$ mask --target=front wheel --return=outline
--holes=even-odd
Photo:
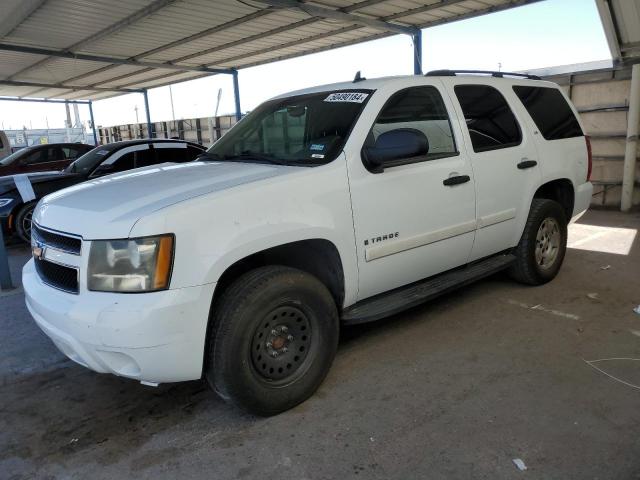
[[[315,277],[299,270],[281,266],[265,266],[246,273],[229,286],[215,305],[205,376],[212,387],[224,399],[258,415],[273,415],[291,408],[305,400],[315,392],[327,374],[336,353],[339,334],[338,314],[334,300],[325,286]]]
[[[567,236],[567,221],[565,213],[561,205],[553,200],[545,199],[533,199],[528,218],[520,241],[514,252],[516,259],[515,265],[510,270],[511,276],[518,281],[532,285],[540,285],[553,279],[557,274],[563,262],[566,250]]]
[[[27,243],[31,243],[32,218],[36,203],[32,202],[24,205],[19,209],[15,217],[15,232],[21,240]]]

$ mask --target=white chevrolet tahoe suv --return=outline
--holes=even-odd
[[[555,278],[565,255],[568,223],[587,211],[592,194],[590,148],[574,108],[556,84],[525,76],[448,70],[417,76],[374,79],[316,87],[276,97],[256,108],[194,163],[158,165],[103,177],[43,197],[33,214],[33,257],[23,268],[26,303],[37,324],[70,359],[97,372],[107,372],[152,385],[205,378],[222,397],[254,413],[270,416],[308,399],[324,379],[336,354],[340,325],[375,320],[407,308],[505,268],[519,281],[536,286]]]

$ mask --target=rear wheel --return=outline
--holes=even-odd
[[[32,202],[24,205],[19,209],[14,219],[15,231],[19,238],[25,242],[30,244],[31,240],[32,218],[36,203]]]
[[[314,393],[327,374],[337,349],[339,325],[336,306],[327,288],[315,277],[299,270],[280,266],[269,266],[256,269],[240,277],[224,292],[215,307],[209,347],[206,377],[211,386],[225,399],[253,413],[261,415],[273,415],[289,409],[305,400]]]
[[[509,272],[513,278],[523,283],[538,285],[548,282],[556,276],[562,264],[566,252],[567,232],[567,220],[562,206],[553,200],[543,199],[533,199],[530,211],[521,240],[515,250],[516,262]]]

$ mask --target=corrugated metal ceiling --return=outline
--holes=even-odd
[[[371,25],[371,20],[383,21],[393,27],[427,27],[535,2],[540,0],[331,0],[298,2],[289,8],[268,5],[268,1],[254,0],[86,0],[4,0],[0,22],[0,95],[43,98],[82,99],[99,99],[120,94],[119,89],[138,89],[156,87],[210,74],[199,71],[178,71],[162,64],[176,67],[238,69],[308,54],[396,34],[394,29]],[[337,19],[306,12],[312,7],[321,7],[340,13],[344,18]],[[34,47],[47,50],[46,54],[9,51],[14,48]],[[132,64],[120,65],[95,56],[124,60]],[[89,59],[74,56],[93,56]]]

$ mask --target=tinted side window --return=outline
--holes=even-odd
[[[135,168],[135,164],[136,154],[140,152],[130,152],[123,155],[111,164],[111,168],[109,169],[110,173],[119,172]]]
[[[555,88],[522,86],[514,86],[513,89],[524,105],[539,130],[546,140],[552,140],[584,136],[581,128],[573,112],[561,92]]]
[[[72,146],[66,146],[61,148],[65,159],[74,159],[78,157],[83,154],[83,152],[80,148]]]
[[[459,85],[455,87],[455,92],[461,106],[469,132],[474,151],[481,152],[502,148],[512,147],[520,144],[522,139],[521,131],[517,121],[506,100],[498,90],[492,87],[484,85]]]
[[[47,161],[47,149],[38,149],[23,157],[23,163],[30,165],[40,163]]]
[[[61,148],[57,146],[55,147],[49,147],[45,150],[47,150],[46,159],[42,160],[44,161],[59,161],[65,159],[64,154]]]
[[[175,162],[181,163],[185,161],[186,148],[159,148],[155,147],[156,163]]]
[[[381,134],[398,129],[412,129],[420,131],[428,140],[429,151],[425,160],[436,158],[457,153],[454,137],[448,115],[442,98],[439,92],[435,87],[427,86],[407,88],[393,95],[386,103],[373,126],[366,143],[373,145]]]

